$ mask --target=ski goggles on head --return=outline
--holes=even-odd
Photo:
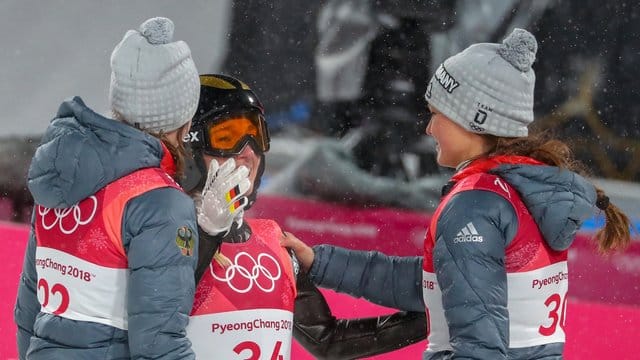
[[[268,131],[264,117],[260,114],[256,112],[244,112],[240,113],[233,113],[220,118],[215,121],[206,123],[203,130],[204,144],[204,152],[209,155],[216,156],[230,156],[239,154],[248,143],[252,142],[255,150],[263,153],[269,151],[270,141]]]

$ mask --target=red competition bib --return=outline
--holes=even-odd
[[[38,276],[37,295],[43,312],[75,320],[96,322],[127,330],[127,311],[126,306],[128,262],[121,238],[123,213],[126,203],[131,199],[152,189],[163,187],[179,187],[165,172],[158,168],[149,168],[134,172],[109,184],[98,192],[75,205],[65,209],[50,209],[36,204],[35,230],[37,241],[35,264]]]
[[[280,246],[279,239],[282,232],[279,226],[272,220],[254,220],[248,219],[248,223],[252,230],[251,238],[245,243],[222,243],[221,252],[231,260],[231,265],[225,268],[213,260],[197,287],[195,300],[187,332],[189,338],[198,359],[265,359],[286,360],[290,359],[292,338],[294,302],[296,297],[295,280],[291,258],[285,249]]]
[[[450,198],[457,193],[469,190],[484,190],[496,193],[508,200],[513,206],[517,214],[519,227],[515,237],[505,249],[505,263],[507,272],[510,348],[520,348],[565,341],[564,325],[568,285],[567,251],[555,251],[549,247],[539,231],[535,222],[515,189],[499,177],[484,173],[477,173],[464,178],[457,183],[449,194],[445,196],[434,214],[424,243],[423,284],[423,293],[427,313],[429,350],[438,351],[452,350],[449,340],[449,333],[442,303],[442,296],[433,265],[433,249],[435,245],[436,225],[441,212]],[[468,224],[461,232],[461,236],[473,242],[475,228]]]

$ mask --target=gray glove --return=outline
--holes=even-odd
[[[209,234],[214,236],[228,233],[234,220],[242,222],[243,210],[249,202],[245,195],[249,189],[251,184],[249,178],[249,169],[244,166],[237,167],[233,158],[230,158],[220,166],[216,160],[212,160],[209,167],[206,181],[200,197],[196,199],[197,220],[200,227]]]

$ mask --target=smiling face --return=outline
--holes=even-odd
[[[236,162],[236,166],[240,166],[243,165],[249,169],[249,178],[251,182],[251,186],[247,192],[247,194],[251,194],[253,192],[258,170],[260,166],[261,157],[255,152],[252,146],[247,143],[240,152],[239,154],[232,156]],[[208,170],[210,162],[214,159],[220,164],[224,163],[229,157],[216,157],[204,154],[203,155],[203,159]]]
[[[479,134],[473,133],[459,125],[430,105],[428,106],[431,113],[431,118],[425,130],[426,134],[433,137],[436,143],[437,161],[440,166],[455,168],[464,161],[477,157],[487,152],[490,147],[485,137]]]

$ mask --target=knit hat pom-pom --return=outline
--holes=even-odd
[[[140,25],[139,31],[147,40],[151,44],[157,45],[158,44],[166,44],[172,41],[173,36],[174,32],[174,24],[170,19],[162,17],[156,17],[147,20]]]
[[[528,72],[535,60],[535,58],[538,46],[536,39],[531,33],[523,29],[517,28],[503,41],[497,51],[502,57],[516,68],[522,72]]]

